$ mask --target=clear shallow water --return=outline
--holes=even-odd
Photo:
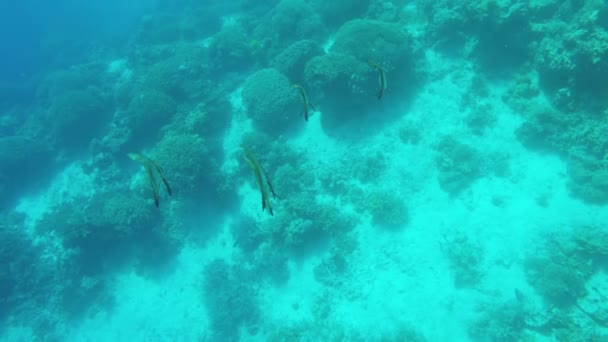
[[[608,123],[605,119],[604,85],[608,8],[603,2],[568,3],[499,2],[485,5],[466,2],[289,1],[195,2],[23,3],[1,5],[0,110],[0,315],[3,340],[280,341],[443,341],[606,340],[605,295],[608,190],[605,169]]]

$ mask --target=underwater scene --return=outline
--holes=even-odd
[[[603,0],[118,0],[66,1],[25,0],[0,2],[0,341],[342,341],[574,341],[608,341],[608,3]]]

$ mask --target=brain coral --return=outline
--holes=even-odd
[[[301,108],[298,96],[296,91],[292,86],[286,76],[275,69],[270,68],[260,70],[256,72],[247,79],[243,87],[242,93],[243,101],[246,105],[248,114],[256,127],[265,133],[272,135],[277,135],[285,132],[296,125],[303,123],[297,117]]]

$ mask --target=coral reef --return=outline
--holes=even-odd
[[[371,2],[370,0],[357,1],[339,0],[330,2],[321,0],[312,0],[310,2],[313,9],[322,17],[323,21],[327,27],[334,28],[341,26],[345,22],[352,18],[363,17]]]
[[[327,132],[331,134],[333,127],[340,126],[349,121],[355,120],[367,109],[371,106],[369,98],[373,98],[374,88],[372,79],[375,80],[367,64],[349,55],[334,53],[330,53],[323,55],[317,56],[308,61],[305,68],[305,79],[310,91],[310,96],[320,99],[317,103],[318,109],[323,112],[322,123]]]
[[[498,305],[493,303],[482,306],[482,315],[468,328],[470,336],[477,340],[486,341],[498,341],[513,342],[525,340],[532,337],[525,332],[527,327],[526,316],[529,314],[522,303],[514,300]]]
[[[385,77],[390,80],[389,90],[402,101],[416,86],[418,78],[412,37],[397,24],[364,19],[355,19],[344,24],[335,35],[333,44],[327,54],[315,57],[307,63],[305,71],[306,82],[312,94],[316,94],[320,99],[318,106],[323,113],[322,122],[328,132],[332,133],[332,127],[341,126],[346,122],[363,118],[363,114],[378,104],[368,100],[378,92],[378,72],[368,65],[368,60],[373,60],[383,68]]]
[[[110,122],[113,114],[113,107],[108,94],[104,94],[102,89],[91,87],[82,89],[65,91],[60,95],[54,98],[47,118],[50,135],[57,143],[65,148],[81,148],[88,145],[92,139],[98,136],[103,130],[105,124]]]
[[[145,87],[164,92],[173,98],[181,104],[190,104],[192,99],[197,98],[205,89],[210,81],[219,78],[209,66],[210,60],[208,48],[195,43],[180,42],[166,47],[148,47],[135,50],[132,57],[135,68],[134,73],[129,80],[137,85],[145,85]]]
[[[445,137],[440,142],[437,147],[439,153],[436,159],[437,167],[439,171],[439,182],[442,189],[454,197],[472,184],[475,180],[481,176],[481,158],[480,153],[472,147],[458,141],[451,137]]]
[[[176,104],[174,100],[165,93],[152,89],[142,89],[131,100],[126,111],[119,114],[115,120],[118,125],[124,127],[128,127],[131,133],[129,142],[130,148],[138,148],[155,137],[160,128],[168,123],[176,111]]]
[[[608,90],[608,86],[603,81],[608,73],[608,67],[602,61],[608,57],[608,31],[601,24],[603,19],[600,13],[606,13],[608,6],[605,2],[597,1],[573,2],[561,6],[551,17],[547,16],[539,25],[535,25],[535,32],[542,36],[534,60],[539,74],[541,86],[553,100],[553,104],[562,110],[568,111],[578,108],[597,110],[604,106],[603,101],[596,100]]]
[[[256,53],[256,49],[262,49],[262,46],[256,47],[248,36],[245,30],[238,21],[232,25],[226,26],[218,33],[214,35],[209,47],[209,52],[210,64],[213,70],[218,73],[241,71],[247,70],[254,65],[256,60],[253,58]]]
[[[287,77],[275,69],[263,69],[257,71],[247,78],[242,91],[243,101],[247,108],[248,116],[252,119],[254,126],[262,132],[270,135],[275,136],[288,132],[297,126],[302,124],[302,121],[296,119],[299,114],[300,104],[297,91],[292,86]]]
[[[608,186],[605,181],[606,157],[605,146],[608,146],[608,123],[599,118],[590,118],[579,112],[564,112],[550,108],[540,107],[530,112],[527,120],[517,131],[518,138],[528,147],[535,150],[556,152],[564,158],[568,165],[568,173],[570,178],[568,185],[573,195],[590,203],[597,204],[608,203]]]
[[[58,204],[53,211],[45,214],[36,229],[42,233],[53,232],[57,233],[66,248],[77,248],[83,254],[101,252],[105,246],[112,245],[118,241],[126,241],[143,234],[145,230],[151,230],[156,226],[159,219],[159,214],[155,214],[152,207],[148,204],[146,200],[134,194],[129,194],[109,192],[100,192],[90,199],[82,198],[78,199],[79,204],[71,203]]]
[[[528,281],[548,304],[562,308],[570,308],[581,298],[587,294],[585,283],[597,269],[597,265],[590,264],[586,249],[581,248],[581,242],[586,240],[583,234],[578,244],[572,244],[573,235],[565,234],[546,238],[542,251],[529,255],[526,259],[524,265]]]
[[[307,1],[299,0],[281,0],[267,15],[262,18],[257,26],[254,30],[254,37],[263,43],[266,49],[267,58],[274,56],[285,47],[298,40],[307,39],[319,41],[325,38],[326,34],[325,27],[320,16],[314,10]]]
[[[307,39],[305,40],[300,40],[293,43],[284,49],[273,58],[271,62],[272,67],[288,77],[288,79],[294,83],[303,83],[305,80],[304,70],[307,62],[315,56],[321,55],[322,51],[319,43],[312,40]]]
[[[72,153],[83,153],[94,138],[99,137],[111,121],[115,109],[112,100],[110,87],[114,77],[105,72],[104,66],[99,63],[80,64],[68,69],[60,69],[47,75],[40,83],[36,91],[36,98],[31,111],[36,114],[30,116],[23,131],[29,138],[47,141],[56,148]]]
[[[44,283],[40,283],[44,278],[49,276],[49,270],[44,271],[43,264],[37,261],[42,252],[40,247],[34,245],[34,242],[30,240],[22,229],[23,222],[23,218],[16,214],[0,214],[0,257],[2,261],[2,267],[0,267],[0,300],[3,304],[0,307],[0,318],[4,319],[7,314],[25,304],[22,299],[31,296],[39,300],[40,293],[35,292],[44,289]]]
[[[158,164],[163,166],[164,174],[169,178],[174,189],[182,196],[194,196],[198,194],[205,194],[215,199],[217,181],[220,174],[218,163],[209,153],[206,140],[197,134],[169,131],[162,138],[150,154]]]
[[[427,21],[427,35],[437,45],[441,47],[446,51],[472,55],[487,72],[502,73],[523,65],[532,54],[529,42],[534,40],[534,36],[527,6],[517,1],[484,1],[474,2],[445,0],[441,1],[433,1],[426,0],[418,2],[418,7],[422,15]]]
[[[220,259],[216,259],[207,265],[204,270],[204,280],[202,285],[203,293],[203,300],[211,320],[212,335],[215,340],[238,341],[240,328],[247,328],[250,334],[255,334],[255,326],[260,319],[260,313],[256,303],[255,292],[251,282],[246,280],[252,278],[247,276],[247,271],[237,265],[232,266]]]
[[[471,287],[476,285],[481,279],[483,275],[481,268],[483,260],[483,250],[480,245],[472,241],[464,234],[459,231],[449,235],[444,235],[441,244],[441,248],[444,254],[447,258],[454,277],[454,282],[457,287]]]
[[[43,141],[29,138],[25,136],[16,135],[14,136],[4,136],[0,137],[0,171],[0,203],[4,204],[9,202],[22,191],[27,189],[32,185],[36,185],[48,176],[48,169],[53,163],[54,158],[50,147]]]
[[[142,155],[137,154],[133,153],[129,153],[128,157],[137,162],[141,164],[144,168],[151,187],[153,191],[155,206],[159,208],[159,200],[160,196],[159,192],[160,182],[162,182],[169,196],[171,196],[172,192],[170,186],[168,182],[165,178],[162,170],[154,161],[149,158]]]
[[[358,211],[370,213],[372,219],[372,223],[377,226],[385,229],[394,230],[398,230],[405,227],[409,222],[410,218],[408,209],[404,200],[393,192],[385,189],[376,189],[375,187],[370,190],[363,190],[352,187],[349,191],[348,196],[349,201],[356,207]]]

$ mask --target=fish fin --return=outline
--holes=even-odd
[[[163,177],[162,176],[162,181],[164,184],[166,189],[169,196],[172,196],[172,191],[170,186],[166,179]]]
[[[172,191],[170,186],[168,182],[164,176],[164,173],[162,168],[154,163],[154,164],[159,175],[164,185],[169,196],[173,195],[172,194]]]
[[[264,168],[260,166],[260,168],[263,174],[269,189],[274,198],[279,198],[279,197],[276,193],[273,186],[270,181]]]

